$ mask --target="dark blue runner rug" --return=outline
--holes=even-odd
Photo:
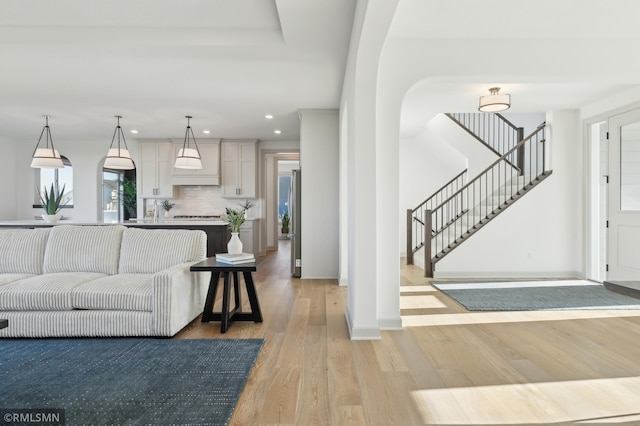
[[[115,425],[138,424],[160,425],[166,424],[223,425],[228,423],[263,344],[263,339],[167,339],[123,338],[101,339],[86,338],[82,339],[0,339],[0,413],[4,414],[23,409],[63,409],[66,425],[87,424],[111,424]]]

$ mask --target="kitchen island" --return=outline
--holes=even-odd
[[[94,226],[99,225],[105,226],[116,225],[123,225],[129,227],[152,229],[180,229],[203,230],[207,235],[207,257],[211,257],[218,253],[227,253],[227,243],[230,238],[230,232],[226,222],[219,220],[160,220],[156,222],[149,220],[136,220],[121,222],[85,221],[63,220],[53,223],[48,223],[43,220],[10,220],[8,221],[0,221],[0,228],[37,228],[50,227],[60,225]]]

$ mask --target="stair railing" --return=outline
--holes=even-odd
[[[467,179],[468,169],[465,169],[436,191],[428,198],[413,209],[407,209],[407,239],[406,250],[407,264],[411,265],[414,261],[414,253],[418,250],[423,247],[425,239],[424,216],[424,211],[431,210],[460,189],[465,184]],[[429,239],[436,231],[431,229],[428,233]]]
[[[499,113],[446,113],[447,116],[500,157],[509,152],[524,138],[524,128],[516,126]],[[514,151],[504,159],[513,167],[521,169],[523,157],[519,151]]]
[[[436,229],[441,230],[431,237],[430,243],[424,244],[425,268],[425,276],[432,277],[435,269],[435,264],[519,198],[526,192],[543,180],[551,171],[546,171],[545,122],[536,131],[513,147],[476,177],[434,208],[425,210],[423,222],[425,229]],[[513,168],[506,159],[513,155],[517,150],[522,152],[522,169],[518,170]]]

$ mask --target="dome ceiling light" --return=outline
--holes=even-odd
[[[490,95],[480,97],[478,110],[482,112],[498,112],[506,110],[510,107],[510,94],[499,94],[500,88],[498,87],[493,87],[489,89]]]

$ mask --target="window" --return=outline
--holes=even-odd
[[[36,186],[39,190],[34,193],[34,208],[37,208],[41,206],[40,195],[38,191],[49,190],[52,184],[57,184],[58,188],[62,189],[64,185],[64,194],[62,202],[65,208],[73,207],[73,169],[70,161],[66,157],[61,156],[65,168],[57,169],[37,169],[35,179]]]

